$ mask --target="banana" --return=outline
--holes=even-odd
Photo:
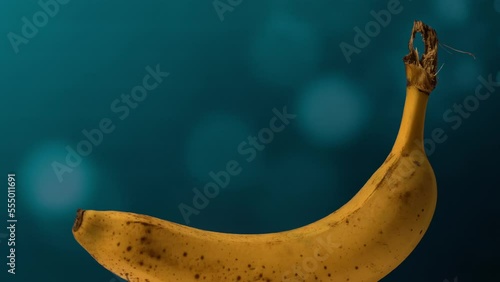
[[[203,230],[144,215],[117,211],[78,210],[76,219],[72,229],[75,239],[102,266],[128,281],[138,282],[193,281],[219,282],[224,281],[259,281],[263,282],[292,281],[337,281],[368,282],[379,281],[399,265],[414,249],[423,237],[431,222],[437,201],[437,188],[435,176],[424,150],[423,137],[425,114],[429,95],[436,85],[437,41],[435,31],[418,20],[414,24],[409,46],[410,52],[404,59],[407,77],[406,97],[400,128],[393,146],[387,158],[352,199],[333,213],[317,221],[302,227],[281,232],[261,234],[234,234]],[[425,52],[421,60],[413,46],[413,42],[416,32],[421,32],[425,42]]]

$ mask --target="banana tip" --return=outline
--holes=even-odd
[[[81,209],[77,209],[77,215],[72,229],[74,233],[75,232],[78,230],[82,223],[83,219],[83,215],[85,211],[86,210]]]

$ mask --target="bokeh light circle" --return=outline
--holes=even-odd
[[[497,13],[500,13],[500,0],[495,0],[494,3],[494,8]]]
[[[62,165],[68,165],[65,160],[67,153],[65,147],[73,143],[65,140],[51,140],[36,144],[25,156],[19,169],[16,173],[18,180],[17,184],[16,207],[20,210],[18,214],[26,213],[30,215],[23,219],[24,224],[29,224],[29,229],[37,239],[46,243],[42,248],[52,248],[71,252],[79,249],[71,233],[71,227],[74,221],[77,208],[90,207],[96,189],[93,166],[89,157],[83,157],[79,165],[68,166],[72,171],[63,173],[59,179],[52,165],[55,161]]]
[[[371,114],[371,108],[369,100],[364,91],[348,78],[338,75],[330,75],[312,82],[306,86],[302,92],[298,100],[298,105],[299,111],[297,117],[300,129],[310,141],[316,145],[329,147],[343,145],[356,138],[368,124]]]
[[[84,157],[79,165],[72,167],[65,162],[67,152],[64,147],[71,143],[57,141],[51,141],[37,146],[28,156],[20,172],[26,180],[24,191],[28,196],[27,200],[30,208],[35,215],[41,217],[51,217],[65,214],[68,212],[75,212],[75,207],[81,205],[88,201],[93,193],[92,176],[92,172],[89,165],[89,160]],[[68,167],[71,171],[60,174],[61,178],[59,179],[54,168],[55,163]]]

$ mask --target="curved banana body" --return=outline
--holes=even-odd
[[[429,94],[422,91],[420,87],[409,84],[400,129],[395,143],[387,159],[350,201],[333,213],[311,224],[295,229],[276,233],[258,234],[233,234],[202,230],[147,216],[125,212],[109,211],[79,210],[73,229],[74,237],[101,265],[128,281],[134,282],[199,281],[213,282],[232,281],[333,281],[372,282],[380,280],[400,264],[413,250],[424,235],[430,223],[436,206],[437,190],[435,176],[423,148],[423,131],[426,106]],[[406,64],[407,74],[418,75],[420,81],[428,78],[428,73],[416,66]]]
[[[422,118],[427,96],[413,88],[409,87],[402,126],[395,146],[383,164],[351,200],[335,212],[318,221],[303,227],[283,232],[264,234],[229,234],[202,230],[147,216],[117,211],[80,211],[74,233],[76,240],[103,266],[128,281],[148,281],[153,282],[178,281],[378,281],[403,261],[416,246],[429,226],[435,208],[437,194],[435,177],[423,150],[422,139],[407,138],[418,134],[413,130],[421,121],[409,113],[414,111]]]

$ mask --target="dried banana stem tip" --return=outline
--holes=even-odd
[[[437,83],[436,76],[438,60],[438,40],[436,31],[429,26],[420,21],[415,21],[413,27],[408,46],[409,48],[409,53],[402,59],[406,65],[407,77],[407,86],[415,86],[426,93],[430,93],[435,87]],[[425,49],[421,59],[420,59],[417,51],[414,47],[413,42],[417,32],[421,33],[424,43]]]
[[[78,230],[82,223],[83,219],[83,215],[85,211],[86,210],[78,209],[77,212],[77,216],[74,223],[73,228],[72,227],[73,232],[76,232]]]

